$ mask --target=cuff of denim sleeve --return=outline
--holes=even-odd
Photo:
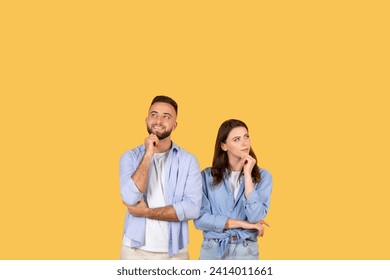
[[[184,210],[181,204],[179,203],[171,205],[174,207],[174,208],[179,221],[183,221],[185,218]]]
[[[214,231],[219,232],[223,232],[225,226],[228,219],[228,217],[220,215],[216,215],[214,221],[213,226],[214,224]]]
[[[123,201],[128,205],[134,205],[139,202],[142,198],[143,197],[143,193],[141,193],[135,184],[132,180],[129,180],[125,185],[121,186],[121,196]]]
[[[261,201],[261,197],[259,195],[254,189],[249,195],[247,199],[246,198],[246,203],[245,203],[246,205],[249,204],[257,203]]]

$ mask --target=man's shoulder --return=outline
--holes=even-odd
[[[196,159],[195,155],[183,148],[174,143],[173,144],[173,149],[177,150],[179,156],[182,157],[191,159],[193,159],[191,158]]]
[[[145,151],[145,148],[143,144],[136,147],[126,151],[122,154],[122,157],[138,157],[143,155]]]

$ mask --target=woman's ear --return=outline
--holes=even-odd
[[[221,149],[226,152],[227,150],[226,144],[222,142],[221,145]]]

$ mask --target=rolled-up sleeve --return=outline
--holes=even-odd
[[[195,227],[200,230],[208,231],[223,232],[225,226],[228,219],[228,217],[223,215],[219,215],[211,214],[211,209],[210,202],[208,198],[208,187],[211,182],[204,170],[202,173],[202,183],[203,187],[202,202],[200,214],[199,218],[194,221]]]
[[[249,223],[253,223],[257,222],[263,219],[267,214],[269,209],[271,192],[272,192],[272,176],[267,170],[263,169],[261,171],[261,181],[255,185],[255,189],[250,194],[244,204],[245,206],[245,212]]]
[[[131,177],[138,167],[139,163],[133,151],[129,151],[124,153],[120,159],[120,192],[122,200],[128,205],[135,205],[139,201],[140,201],[143,195],[139,190],[135,184]]]
[[[198,218],[200,212],[202,197],[202,185],[201,181],[200,168],[198,163],[195,157],[191,156],[189,160],[189,167],[187,175],[184,182],[177,182],[180,184],[184,184],[184,188],[183,195],[175,195],[173,198],[173,206],[176,212],[179,221],[184,221]]]

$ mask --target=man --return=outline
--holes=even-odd
[[[149,135],[145,139],[144,144],[137,147],[123,154],[120,161],[120,185],[121,197],[128,210],[125,220],[124,233],[121,251],[121,259],[190,259],[187,251],[188,237],[188,220],[195,219],[199,216],[202,196],[202,185],[199,166],[195,157],[171,141],[171,133],[177,128],[177,103],[168,96],[156,96],[151,103],[146,121],[146,125]]]

